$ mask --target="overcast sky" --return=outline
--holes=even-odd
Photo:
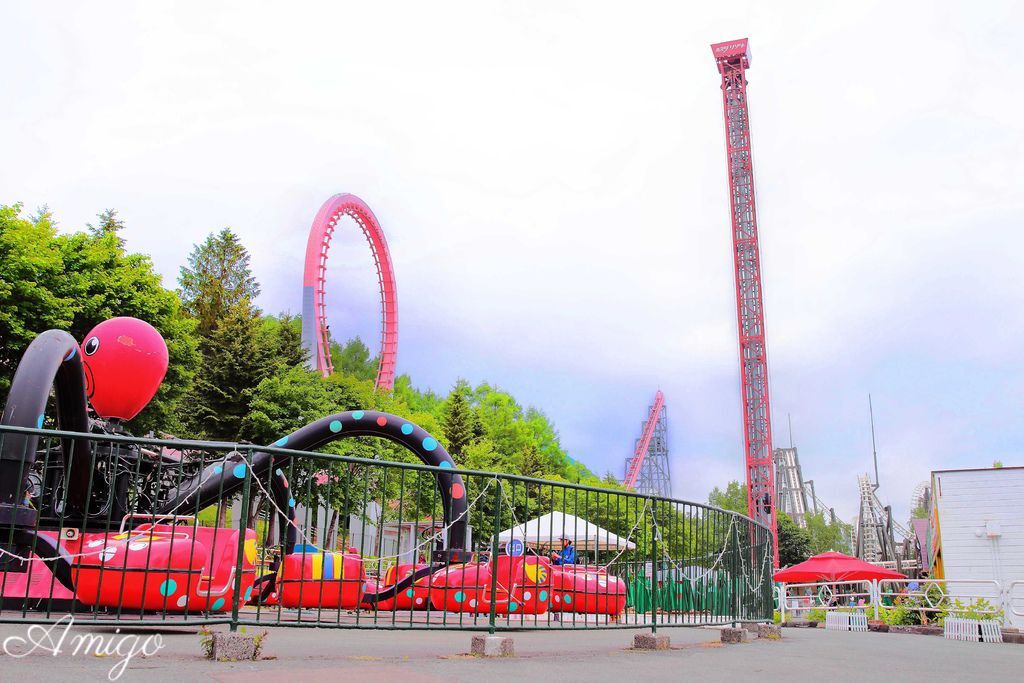
[[[192,246],[212,230],[231,225],[249,248],[267,312],[300,311],[303,251],[312,217],[329,195],[350,191],[368,202],[384,226],[397,272],[400,319],[399,369],[421,386],[444,392],[457,378],[494,383],[549,414],[571,455],[598,472],[620,472],[657,388],[666,391],[675,495],[703,501],[710,487],[744,477],[734,298],[721,97],[709,43],[750,36],[753,56],[749,92],[759,208],[776,445],[788,445],[787,413],[806,475],[847,520],[857,512],[856,475],[872,467],[866,395],[874,399],[883,498],[905,519],[912,490],[935,469],[1024,463],[1021,270],[1024,265],[1024,67],[1019,53],[1024,11],[1020,2],[678,3],[473,2],[189,3],[0,3],[0,155],[0,203],[48,204],[64,230],[78,229],[106,207],[119,210],[129,249],[149,253],[170,287]],[[375,280],[368,249],[353,225],[332,247],[328,298],[333,334],[378,341]]]

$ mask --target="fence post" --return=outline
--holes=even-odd
[[[252,469],[252,452],[251,447],[247,447],[244,454],[245,470],[246,475],[244,479],[239,524],[239,533],[235,567],[234,593],[232,603],[230,630],[237,631],[241,598],[241,587],[243,575],[243,568],[244,550],[249,512],[251,481],[255,475]]]
[[[501,484],[496,476],[493,482],[495,487],[494,508],[495,506],[493,535],[490,561],[491,567],[490,605],[489,616],[489,634],[493,635],[495,631],[497,595],[498,555],[499,543],[498,539],[501,523]]]
[[[656,523],[654,507],[653,504],[650,510],[652,544],[651,545],[652,574],[651,579],[651,598],[652,634],[657,632],[658,584],[658,558],[657,554],[658,542],[658,528]]]
[[[780,588],[779,595],[780,595],[779,602],[780,619],[784,624],[786,615],[786,599],[787,591],[785,582],[780,584]]]

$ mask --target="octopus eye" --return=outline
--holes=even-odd
[[[84,350],[86,355],[90,356],[96,353],[100,345],[100,341],[98,337],[94,336],[87,340],[84,346]]]

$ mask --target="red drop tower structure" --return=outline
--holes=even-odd
[[[752,518],[769,526],[773,536],[774,566],[779,565],[770,415],[769,387],[753,171],[745,73],[750,64],[748,38],[711,45],[721,79],[726,137],[735,273],[742,397],[749,514]]]

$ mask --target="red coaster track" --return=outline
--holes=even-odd
[[[331,239],[338,222],[345,216],[352,218],[361,229],[369,244],[377,272],[381,305],[381,340],[376,388],[389,390],[393,389],[396,366],[398,335],[397,294],[393,265],[382,228],[368,205],[353,194],[338,194],[327,200],[321,207],[314,220],[309,236],[306,253],[303,284],[303,345],[309,352],[309,366],[326,376],[333,372],[333,365],[330,357],[325,295],[327,261]]]

